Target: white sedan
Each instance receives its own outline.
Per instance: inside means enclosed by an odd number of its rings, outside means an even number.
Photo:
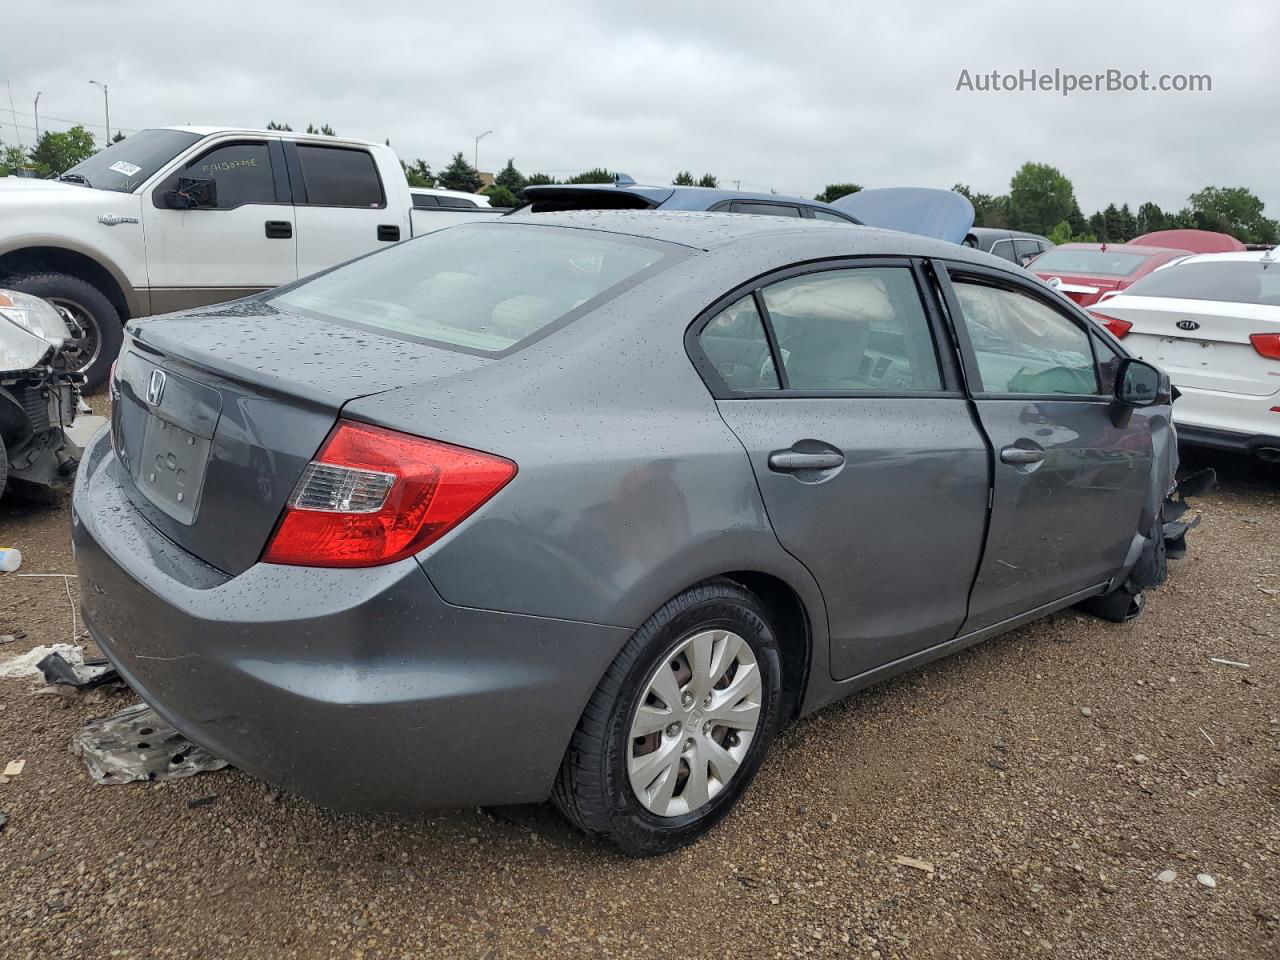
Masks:
[[[1280,249],[1187,256],[1157,270],[1088,310],[1136,355],[1165,369],[1181,394],[1173,410],[1180,441],[1206,447],[1250,453],[1272,462],[1280,462]]]

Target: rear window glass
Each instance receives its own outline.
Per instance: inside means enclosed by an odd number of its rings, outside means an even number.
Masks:
[[[1280,305],[1280,262],[1233,261],[1183,263],[1159,269],[1131,285],[1126,292],[1130,295],[1166,298],[1204,300],[1269,305]]]
[[[313,146],[299,144],[297,150],[305,184],[308,204],[317,205],[375,208],[384,207],[384,198],[381,184],[372,156],[364,150]]]
[[[547,227],[475,224],[448,228],[387,249],[311,279],[271,298],[280,307],[327,319],[477,353],[501,354],[616,295],[625,282],[678,257],[678,247],[590,231]]]
[[[1040,273],[1075,274],[1109,276],[1129,276],[1139,269],[1147,259],[1149,255],[1128,253],[1111,250],[1083,250],[1056,248],[1044,253],[1035,260],[1031,268]]]

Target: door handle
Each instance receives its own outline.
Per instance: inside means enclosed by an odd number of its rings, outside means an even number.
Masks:
[[[396,242],[400,241],[400,229],[398,225],[384,225],[377,226],[377,238],[379,241]]]
[[[833,470],[844,464],[845,460],[843,454],[836,452],[807,453],[789,450],[771,452],[768,459],[770,469],[780,472],[790,472],[808,470]]]
[[[270,220],[265,222],[265,234],[266,238],[281,239],[291,238],[293,234],[293,226],[291,222],[287,221],[278,221]]]
[[[1041,449],[1031,449],[1014,446],[1007,446],[1000,451],[1000,458],[1003,463],[1017,465],[1025,465],[1039,463],[1045,459],[1045,451]]]

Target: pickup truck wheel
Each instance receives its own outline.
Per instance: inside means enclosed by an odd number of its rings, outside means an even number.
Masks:
[[[78,342],[79,355],[76,368],[86,376],[85,391],[92,392],[104,385],[123,342],[123,326],[118,312],[112,303],[99,289],[83,279],[63,273],[50,272],[14,277],[3,281],[5,286],[18,291],[43,298],[66,310],[82,328],[82,335]]]
[[[635,633],[606,672],[583,713],[564,759],[552,797],[558,807],[576,826],[633,856],[650,856],[676,849],[697,839],[727,815],[754,777],[778,727],[782,667],[778,646],[760,600],[737,585],[718,581],[695,586],[668,602]]]

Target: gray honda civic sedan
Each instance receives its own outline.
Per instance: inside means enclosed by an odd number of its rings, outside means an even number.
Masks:
[[[690,841],[722,819],[749,785],[781,725],[874,682],[1084,600],[1116,619],[1134,614],[1163,571],[1162,505],[1175,466],[1168,380],[1017,266],[957,245],[873,228],[730,214],[580,211],[453,226],[249,300],[131,323],[112,379],[113,423],[86,451],[76,483],[73,525],[84,615],[93,637],[140,695],[197,744],[262,778],[337,808],[401,808],[554,801],[576,825],[634,855],[663,852]]]

